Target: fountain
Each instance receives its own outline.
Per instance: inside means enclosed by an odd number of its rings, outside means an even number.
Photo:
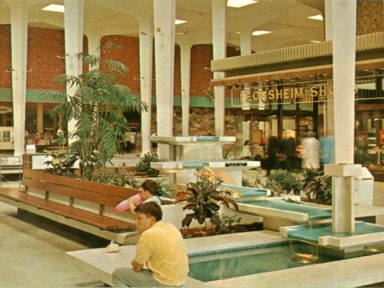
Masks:
[[[285,203],[281,200],[266,200],[265,193],[254,193],[252,197],[264,197],[263,202],[271,202],[274,207],[259,207],[260,211],[269,211],[269,216],[262,218],[276,219],[280,217],[295,217],[299,225],[289,226],[280,225],[280,233],[267,230],[189,239],[185,240],[191,263],[191,272],[185,286],[190,287],[236,287],[240,286],[281,287],[297,287],[298,283],[301,287],[357,287],[375,283],[384,282],[383,270],[384,260],[384,227],[363,222],[355,222],[354,191],[353,177],[359,173],[360,165],[335,165],[326,167],[326,173],[333,177],[333,198],[334,203],[332,211],[317,207],[313,207],[319,215],[312,215],[303,204]],[[80,268],[85,269],[96,278],[111,285],[111,273],[115,268],[128,265],[135,252],[135,246],[121,246],[118,253],[106,253],[104,248],[67,252],[67,259]],[[244,196],[251,190],[227,184],[229,189],[237,189]],[[249,205],[256,200],[239,202],[239,205]],[[248,210],[252,215],[262,215]],[[350,275],[364,275],[361,277],[350,277]],[[173,216],[165,220],[177,219]]]
[[[384,227],[369,223],[355,221],[355,203],[354,198],[356,194],[354,190],[354,178],[360,174],[361,165],[351,164],[332,164],[325,166],[325,174],[332,177],[332,222],[318,224],[316,225],[301,225],[293,227],[281,227],[280,232],[288,238],[306,241],[325,247],[333,247],[342,251],[346,254],[364,250],[366,246],[382,242],[384,242]]]

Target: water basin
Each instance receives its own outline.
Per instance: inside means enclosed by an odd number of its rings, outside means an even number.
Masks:
[[[268,200],[261,200],[257,201],[248,202],[245,204],[257,207],[270,208],[279,210],[284,211],[288,211],[302,213],[308,215],[308,220],[315,220],[328,219],[332,217],[332,210],[317,207],[302,205],[304,204],[289,203],[280,201]]]
[[[318,224],[314,225],[303,225],[299,227],[296,227],[287,233],[288,237],[294,239],[298,239],[314,243],[318,243],[319,238],[324,237],[347,238],[357,237],[361,240],[361,236],[366,235],[371,239],[375,233],[384,233],[384,227],[370,224],[365,222],[355,222],[355,232],[351,233],[338,233],[332,232],[332,227],[331,223]]]
[[[338,258],[327,255],[322,255],[317,252],[316,246],[296,241],[292,242],[288,241],[280,243],[242,248],[233,248],[232,250],[207,252],[205,253],[190,255],[190,270],[189,277],[205,282],[242,276],[280,270],[314,264],[315,263],[321,263],[339,260]]]

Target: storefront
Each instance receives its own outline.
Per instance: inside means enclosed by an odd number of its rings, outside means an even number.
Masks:
[[[288,136],[293,136],[298,144],[310,131],[320,137],[333,137],[333,94],[332,47],[328,41],[317,45],[311,44],[268,52],[217,60],[210,63],[214,72],[226,72],[226,78],[212,80],[212,86],[226,86],[226,96],[232,107],[238,109],[238,113],[244,115],[244,119],[251,122],[251,133],[250,140],[259,139],[266,139],[271,135],[276,136],[281,140]],[[383,33],[376,33],[357,37],[357,42],[355,80],[356,85],[355,94],[355,163],[360,163],[373,169],[383,164],[384,130],[383,116],[384,100],[383,82],[384,68],[384,60],[381,55],[384,51]],[[253,131],[263,136],[253,136]]]

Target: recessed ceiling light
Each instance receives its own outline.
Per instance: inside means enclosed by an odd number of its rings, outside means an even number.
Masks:
[[[54,4],[50,4],[46,6],[41,9],[41,10],[45,11],[56,12],[64,13],[64,5]]]
[[[252,32],[252,36],[259,36],[268,34],[272,33],[271,31],[263,30],[256,30]]]
[[[228,0],[227,2],[227,6],[229,7],[236,8],[240,8],[248,5],[255,4],[259,1],[255,0]]]
[[[315,15],[307,17],[309,19],[313,20],[322,21],[324,20],[322,15],[320,14],[316,14],[318,15]]]
[[[176,19],[175,20],[175,25],[177,25],[182,24],[188,22],[186,20]]]

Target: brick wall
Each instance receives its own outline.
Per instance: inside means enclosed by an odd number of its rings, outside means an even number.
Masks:
[[[0,49],[0,87],[3,88],[11,87],[11,78],[12,76],[10,72],[6,72],[6,70],[10,70],[12,65],[11,64],[11,52],[10,25],[0,25],[0,44],[1,42]]]
[[[27,69],[31,71],[27,73],[27,85],[28,89],[60,89],[64,88],[53,83],[56,76],[65,73],[65,59],[59,57],[64,57],[65,53],[64,40],[64,30],[47,29],[30,27],[28,30],[28,60]]]
[[[139,45],[139,41],[138,37],[132,37],[112,35],[110,36],[104,36],[101,40],[101,47],[104,47],[106,43],[111,42],[121,48],[115,49],[102,50],[101,57],[105,59],[118,59],[127,66],[129,70],[127,75],[121,80],[123,84],[128,86],[133,93],[140,93],[140,72]]]

